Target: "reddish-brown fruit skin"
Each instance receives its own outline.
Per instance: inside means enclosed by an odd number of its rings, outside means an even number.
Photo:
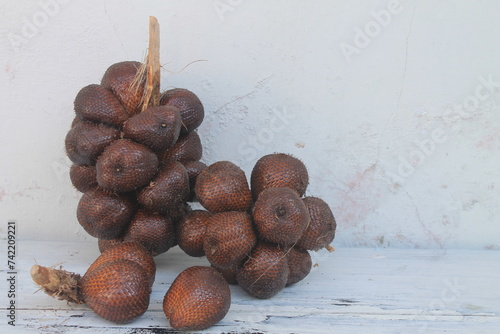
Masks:
[[[75,112],[78,118],[85,121],[90,121],[98,123],[102,123],[119,128],[123,125],[124,122],[128,119],[128,115],[123,107],[110,90],[107,89],[100,85],[92,84],[81,89],[75,98],[74,105]]]
[[[192,211],[192,210],[188,203],[186,202],[179,204],[175,209],[167,210],[164,214],[169,217],[176,226],[183,217],[187,214]]]
[[[132,117],[123,126],[124,137],[131,139],[144,145],[156,152],[163,151],[175,144],[179,136],[181,125],[181,117],[178,109],[170,106],[158,106],[151,107]]]
[[[122,259],[130,260],[140,265],[146,273],[149,278],[150,286],[154,282],[156,270],[156,266],[153,258],[149,251],[139,243],[135,242],[122,242],[110,247],[101,254],[91,265],[87,270],[88,273],[94,270],[102,264],[106,262],[110,262]]]
[[[145,80],[138,84],[137,89],[132,88],[132,84],[137,73],[142,64],[135,61],[125,61],[111,65],[106,71],[101,81],[101,85],[112,92],[122,105],[129,116],[132,116],[140,112],[143,93],[144,92]]]
[[[303,201],[294,190],[284,187],[278,188],[269,188],[261,192],[253,208],[253,216],[255,224],[260,235],[264,240],[286,246],[294,244],[302,235],[310,220],[308,211]]]
[[[82,120],[81,120],[76,116],[75,116],[71,124],[70,128],[72,128],[78,124],[82,122]]]
[[[82,166],[73,164],[70,169],[69,176],[70,174],[70,179],[74,187],[79,191],[83,193],[88,191],[97,187],[96,170],[95,166]]]
[[[154,256],[164,253],[170,249],[175,243],[175,229],[171,220],[167,217],[157,214],[144,212],[143,210],[136,211],[136,213],[129,226],[127,231],[123,237],[125,242],[130,241],[138,242],[143,246]]]
[[[303,199],[303,201],[307,208],[311,219],[310,223],[297,243],[297,247],[308,250],[312,250],[316,251],[327,246],[334,240],[336,228],[336,222],[333,214],[328,204],[321,199],[316,197],[307,197]]]
[[[228,269],[238,266],[250,253],[258,240],[254,232],[251,215],[245,212],[222,212],[213,215],[204,237],[204,251],[207,258],[212,265],[222,269]]]
[[[183,164],[187,171],[188,172],[190,188],[190,193],[188,197],[188,201],[194,201],[196,200],[195,191],[195,186],[198,175],[208,166],[204,163],[199,161],[189,161],[187,162],[183,162]]]
[[[193,330],[200,330],[208,328],[222,320],[229,310],[231,301],[230,289],[228,284],[219,272],[215,269],[210,267],[195,266],[187,269],[180,273],[170,287],[165,295],[163,302],[163,309],[165,314],[169,320],[170,324],[174,329]]]
[[[105,262],[91,271],[87,271],[80,281],[80,290],[86,304],[98,315],[108,320],[118,323],[128,323],[145,313],[148,307],[151,292],[151,288],[148,275],[142,266],[135,262],[127,259],[120,259],[118,260]]]
[[[187,89],[176,88],[167,91],[163,93],[160,101],[160,105],[167,105],[177,107],[180,111],[182,119],[182,133],[187,133],[192,131],[198,127],[202,122],[204,118],[204,109],[202,103],[196,95]]]
[[[228,284],[235,285],[239,284],[238,283],[237,278],[237,273],[239,269],[239,266],[233,267],[226,269],[219,268],[215,266],[212,264],[211,266],[217,270],[224,278]]]
[[[312,260],[310,255],[308,251],[300,249],[295,247],[287,251],[287,259],[289,270],[289,274],[288,279],[286,284],[287,286],[298,282],[305,278],[309,273],[311,269],[312,265]]]
[[[298,159],[288,154],[277,153],[275,154],[270,154],[262,157],[258,160],[251,173],[251,187],[254,200],[256,200],[261,192],[267,188],[280,187],[288,187],[296,191],[301,196],[303,196],[306,190],[309,180],[307,169],[303,163]]]
[[[113,194],[98,188],[83,193],[77,208],[77,219],[87,233],[94,237],[104,239],[113,239],[119,237],[123,232],[130,221],[135,211],[136,207],[135,201],[131,198],[127,196]]]
[[[164,163],[168,162],[173,160],[183,162],[200,160],[202,156],[202,146],[200,138],[196,131],[193,131],[189,133],[180,136],[175,144],[160,155],[160,160]]]
[[[140,191],[137,196],[138,202],[149,211],[165,213],[176,208],[182,203],[186,201],[189,194],[189,179],[187,171],[181,163],[176,161],[171,161],[161,167],[161,169],[151,183]]]
[[[106,148],[98,160],[96,165],[97,171],[97,179],[99,186],[105,189],[116,192],[129,192],[144,186],[150,182],[156,173],[159,165],[157,156],[149,149],[145,146],[127,139],[119,139]]]
[[[274,245],[261,242],[255,247],[250,256],[237,273],[237,281],[244,291],[255,297],[262,299],[270,298],[280,292],[286,285],[289,274],[289,270],[285,252],[281,249]]]
[[[198,176],[195,187],[196,196],[201,205],[209,211],[213,213],[232,211],[249,211],[252,205],[252,197],[244,171],[236,165],[228,161],[221,161],[213,164],[204,169]]]
[[[120,137],[120,132],[118,129],[101,124],[98,124],[90,122],[78,122],[75,126],[70,129],[66,136],[65,141],[66,152],[71,161],[78,165],[86,165],[88,166],[95,165],[97,159],[108,145],[109,145]]]
[[[186,214],[179,222],[177,226],[177,239],[179,247],[189,256],[200,257],[205,255],[203,248],[203,242],[206,230],[209,225],[212,214],[207,211],[201,210],[195,210]]]
[[[106,240],[107,239],[98,239],[98,248],[101,253],[102,253],[109,249],[122,243],[123,243],[123,239],[120,237],[118,237],[118,238]]]

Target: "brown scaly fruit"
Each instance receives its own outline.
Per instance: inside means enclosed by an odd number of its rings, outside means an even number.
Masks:
[[[195,266],[187,269],[180,273],[170,287],[165,295],[163,302],[163,309],[165,314],[169,320],[170,324],[174,329],[191,330],[200,330],[208,328],[222,320],[227,313],[230,307],[231,299],[229,285],[219,272],[215,269],[210,267]]]
[[[125,138],[129,138],[146,146],[156,152],[163,151],[175,144],[179,136],[181,125],[181,117],[178,109],[170,106],[157,106],[155,107],[150,107],[138,114],[130,118],[124,125],[123,130]]]
[[[155,178],[151,181],[149,185],[142,189],[137,196],[138,202],[149,211],[165,213],[176,208],[182,203],[186,201],[189,194],[189,178],[186,170],[180,162],[172,161],[162,166]]]
[[[144,246],[137,242],[122,242],[110,247],[99,256],[86,271],[92,271],[103,263],[113,261],[120,259],[125,259],[133,261],[141,265],[148,276],[150,281],[151,287],[155,279],[156,269],[156,265],[153,258],[148,250]]]
[[[192,211],[191,207],[190,206],[187,202],[183,202],[178,205],[175,209],[167,210],[165,213],[166,217],[167,216],[171,219],[175,226],[177,226],[180,220],[187,214]]]
[[[304,279],[309,273],[311,269],[312,265],[312,260],[310,255],[308,251],[293,247],[287,251],[287,259],[289,270],[288,280],[286,284],[287,286],[298,282]]]
[[[281,153],[276,153],[264,156],[259,159],[253,169],[251,175],[251,187],[254,200],[256,200],[261,192],[267,188],[278,187],[288,187],[296,191],[301,196],[303,196],[306,190],[309,180],[307,169],[303,163],[298,159],[290,155]]]
[[[264,240],[286,246],[294,244],[301,236],[309,223],[310,219],[308,211],[303,201],[294,190],[284,187],[278,188],[269,188],[261,192],[253,208],[253,216],[255,224],[260,235]]]
[[[312,250],[316,251],[323,248],[327,248],[330,252],[334,249],[329,244],[334,240],[336,228],[336,222],[333,214],[327,203],[321,199],[316,197],[307,197],[303,199],[303,201],[307,208],[311,219],[310,223],[297,243],[297,247],[308,250]]]
[[[118,323],[128,323],[145,313],[148,307],[151,291],[148,276],[141,265],[136,262],[126,259],[105,262],[83,276],[80,282],[80,288],[83,299],[88,306],[98,315],[108,320]]]
[[[188,201],[194,201],[196,200],[195,191],[195,186],[198,175],[208,166],[204,163],[199,161],[186,161],[188,162],[183,162],[183,164],[186,169],[188,173],[190,188],[190,193],[188,197]]]
[[[211,264],[222,269],[227,269],[238,266],[250,253],[258,240],[254,232],[251,215],[245,212],[234,212],[223,212],[214,214],[211,218],[210,224],[207,228],[204,238],[204,253]]]
[[[122,243],[123,243],[123,238],[119,237],[118,238],[112,239],[106,240],[108,239],[98,239],[98,248],[101,253],[102,253],[109,249]]]
[[[108,252],[103,253],[87,271],[83,277],[78,274],[68,272],[63,270],[35,265],[31,268],[30,273],[35,283],[39,285],[44,292],[53,297],[75,303],[85,303],[99,316],[116,323],[128,323],[145,313],[148,308],[152,282],[151,270],[153,270],[153,280],[154,278],[154,262],[150,254],[139,245],[134,243],[115,247]]]
[[[129,241],[134,241],[139,243],[145,247],[153,256],[164,253],[174,246],[175,242],[175,229],[173,223],[168,217],[155,213],[148,213],[143,210],[138,210],[130,223],[126,232],[122,239],[126,242]]]
[[[77,117],[82,120],[87,121],[91,121],[97,123],[102,123],[119,128],[120,128],[129,116],[123,107],[110,90],[107,89],[100,85],[92,84],[81,89],[74,100],[74,109]]]
[[[72,128],[83,121],[81,120],[76,116],[75,116],[70,126],[70,128]]]
[[[101,84],[104,88],[109,89],[120,102],[129,116],[133,116],[141,111],[141,105],[145,84],[145,80],[143,80],[134,85],[136,79],[136,75],[142,65],[140,62],[132,61],[126,61],[112,64],[106,71],[101,81]]]
[[[244,171],[232,162],[226,161],[219,161],[207,167],[199,174],[195,187],[196,196],[201,205],[211,212],[214,213],[230,211],[249,211],[252,205],[252,197]]]
[[[211,266],[217,270],[224,278],[228,284],[235,285],[239,284],[238,283],[237,278],[237,273],[240,267],[241,266],[232,267],[225,269],[220,268],[212,264]]]
[[[94,237],[102,239],[113,239],[119,237],[123,232],[130,221],[136,209],[135,201],[131,197],[122,195],[113,194],[98,188],[87,191],[82,195],[77,208],[77,219],[86,232]]]
[[[127,139],[119,139],[106,148],[99,158],[96,164],[98,185],[105,189],[116,192],[129,192],[144,186],[149,183],[156,173],[159,165],[157,156],[149,149],[145,146]]]
[[[73,164],[70,169],[69,176],[70,174],[70,179],[74,187],[79,191],[83,193],[88,191],[97,187],[96,170],[95,166],[82,166],[75,164]]]
[[[198,127],[202,122],[204,118],[204,109],[202,104],[198,97],[192,92],[186,89],[176,88],[163,92],[160,102],[160,105],[164,105],[173,106],[179,109],[182,119],[182,133],[187,133],[192,131]]]
[[[285,252],[276,245],[260,242],[253,250],[249,258],[237,272],[237,281],[244,291],[255,297],[262,299],[270,298],[280,292],[286,285],[289,274],[289,268]]]
[[[160,160],[164,163],[168,162],[173,160],[183,162],[200,160],[202,156],[202,146],[200,138],[196,130],[191,132],[180,136],[175,144],[164,152],[160,154]]]
[[[179,247],[189,256],[200,257],[205,255],[203,248],[203,242],[207,227],[210,225],[211,214],[207,211],[201,210],[195,210],[186,214],[179,222],[177,226],[177,239]]]
[[[65,140],[66,153],[71,161],[78,165],[95,165],[97,159],[108,145],[109,145],[120,137],[120,132],[118,129],[101,124],[79,121],[67,134]]]

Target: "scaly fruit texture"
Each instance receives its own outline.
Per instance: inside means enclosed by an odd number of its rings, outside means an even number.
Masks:
[[[201,140],[196,130],[204,119],[204,108],[199,98],[191,91],[180,88],[171,89],[161,94],[161,103],[156,106],[143,107],[146,82],[141,62],[125,61],[111,65],[105,72],[99,84],[90,84],[82,88],[76,95],[74,102],[75,116],[65,140],[66,152],[73,164],[70,170],[70,180],[77,190],[83,193],[77,211],[78,221],[89,234],[99,239],[100,250],[121,243],[125,240],[134,240],[141,243],[154,255],[160,254],[177,244],[175,224],[191,209],[188,202],[196,200],[194,194],[196,179],[206,165],[199,161],[202,156]]]
[[[210,212],[214,213],[230,211],[249,211],[252,204],[252,197],[244,171],[239,167],[233,163],[228,161],[221,161],[213,164],[204,169],[199,175],[196,182],[195,189],[196,196],[200,203]]]
[[[283,187],[287,187],[296,191],[299,196],[303,196],[307,188],[309,181],[309,176],[306,166],[299,159],[287,154],[281,153],[274,153],[262,157],[258,160],[253,169],[251,175],[251,187],[254,200],[256,200],[261,192],[268,188]]]
[[[262,238],[267,241],[286,246],[293,245],[302,235],[310,221],[310,216],[304,203],[295,191],[289,188],[283,187],[277,188],[267,188],[259,194],[258,198],[253,207],[253,215],[256,226]]]
[[[199,127],[204,118],[204,109],[202,104],[198,97],[192,92],[186,89],[176,88],[167,91],[163,93],[160,101],[160,105],[163,105],[175,107],[179,109],[182,120],[182,133],[188,133]]]
[[[179,274],[170,287],[164,297],[163,304],[163,310],[171,325],[174,329],[193,330],[201,330],[209,327],[222,320],[230,308],[231,300],[229,285],[220,273],[212,267],[195,266],[187,269]]]
[[[204,248],[204,237],[208,226],[209,226],[212,215],[208,211],[202,210],[194,210],[194,211],[187,213],[181,220],[177,226],[178,245],[188,255],[195,257],[200,257],[205,255]]]
[[[43,291],[53,297],[77,303],[85,303],[97,314],[103,318],[116,323],[128,323],[143,315],[148,308],[152,285],[154,281],[156,267],[151,254],[139,244],[135,243],[124,243],[101,254],[88,269],[83,277],[77,274],[58,269],[34,265],[31,269],[30,273],[35,283],[39,285]]]
[[[214,214],[211,218],[210,223],[206,230],[203,247],[205,255],[211,264],[216,267],[222,269],[229,269],[238,266],[246,256],[248,256],[255,245],[257,241],[250,214],[243,212],[233,211],[231,212],[225,212]]]
[[[262,299],[274,296],[287,286],[303,280],[310,272],[312,265],[312,260],[308,251],[327,248],[330,252],[333,248],[329,245],[333,240],[335,235],[336,223],[330,208],[326,202],[316,197],[303,197],[308,186],[308,172],[304,164],[298,159],[287,154],[276,153],[267,155],[258,160],[252,171],[250,192],[245,174],[238,166],[228,161],[217,162],[207,167],[199,174],[195,187],[196,195],[199,201],[212,215],[204,224],[192,224],[196,232],[196,243],[189,244],[196,252],[186,247],[186,254],[196,256],[205,255],[212,266],[222,274],[230,284],[238,283],[249,295]],[[187,232],[183,229],[183,234],[189,236]],[[199,247],[203,243],[203,251]]]
[[[252,252],[249,258],[237,273],[236,279],[244,291],[258,298],[265,299],[269,298],[275,295],[285,287],[288,280],[289,272],[289,268],[286,256],[284,250],[275,245],[264,243],[259,243]]]
[[[157,152],[163,151],[175,144],[179,136],[181,125],[181,118],[179,110],[175,107],[165,106],[155,106],[149,108],[127,120],[123,128],[124,137],[138,142]]]
[[[335,236],[336,226],[336,222],[333,214],[327,203],[322,199],[315,197],[305,197],[303,201],[308,210],[311,221],[298,241],[296,246],[303,249],[316,251],[329,245],[333,240]]]

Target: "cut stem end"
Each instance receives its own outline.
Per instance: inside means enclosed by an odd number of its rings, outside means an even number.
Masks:
[[[34,265],[30,270],[30,274],[33,280],[45,293],[54,298],[58,298],[60,300],[65,300],[69,302],[80,304],[84,302],[79,289],[79,282],[81,277],[79,274],[73,273],[60,269],[51,268],[38,265]]]

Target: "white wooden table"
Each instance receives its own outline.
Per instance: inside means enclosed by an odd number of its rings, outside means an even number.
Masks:
[[[249,296],[236,286],[232,286],[232,306],[223,321],[202,333],[432,333],[500,333],[500,251],[379,249],[340,248],[331,254],[325,251],[313,253],[313,263],[317,264],[306,279],[288,288],[269,300],[259,300]],[[35,262],[46,266],[62,264],[65,269],[83,274],[88,266],[99,255],[96,242],[46,242],[17,240],[16,327],[8,326],[7,267],[2,265],[0,333],[128,333],[132,334],[163,333],[178,333],[170,328],[161,308],[163,297],[173,279],[184,269],[193,265],[208,265],[207,260],[188,257],[177,247],[157,257],[157,274],[149,309],[142,317],[128,325],[117,325],[99,318],[86,305],[72,305],[54,299],[41,292],[35,294],[36,288],[29,276],[29,269]],[[5,240],[2,240],[2,254],[6,253]]]

